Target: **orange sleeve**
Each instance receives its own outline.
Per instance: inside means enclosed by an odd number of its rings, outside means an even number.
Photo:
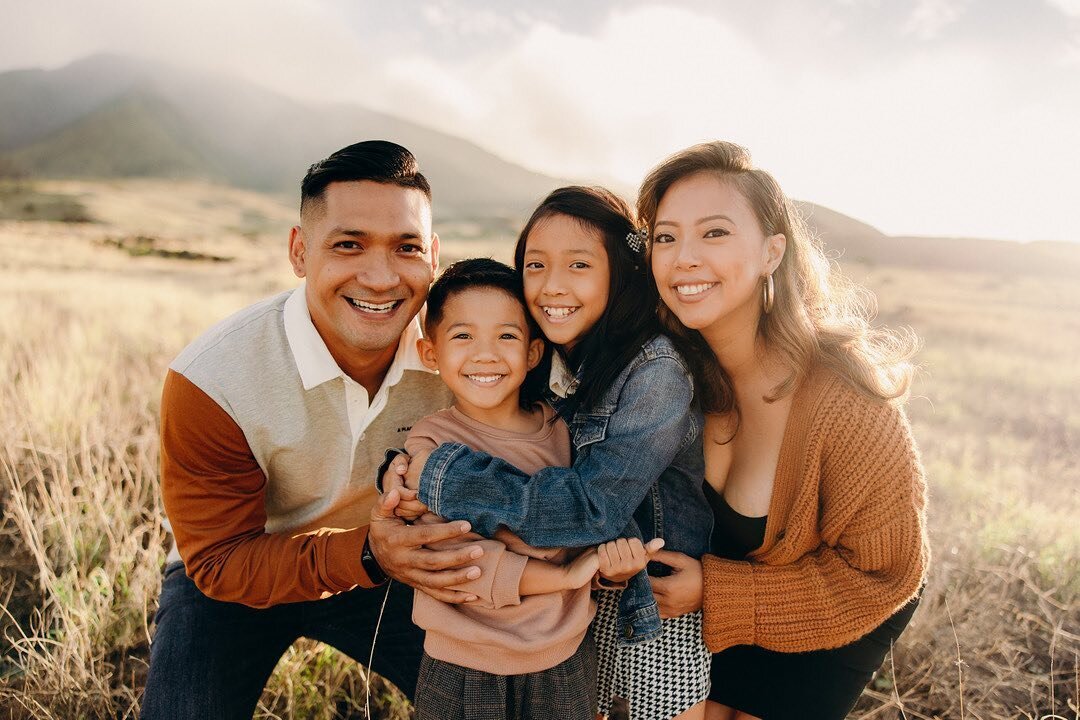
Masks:
[[[360,562],[368,526],[344,530],[323,530],[299,534],[265,532],[265,498],[267,479],[256,461],[238,424],[212,399],[182,375],[170,370],[165,380],[161,406],[161,482],[164,505],[187,573],[206,596],[259,608],[285,603],[317,599],[358,586],[372,586]]]
[[[881,403],[865,403],[863,409],[853,409],[829,439],[822,461],[822,545],[791,564],[779,565],[729,560],[710,555],[703,557],[705,593],[703,638],[713,653],[738,644],[751,644],[782,652],[797,652],[839,647],[863,637],[901,607],[920,589],[929,558],[925,524],[926,483],[908,424],[899,408]]]

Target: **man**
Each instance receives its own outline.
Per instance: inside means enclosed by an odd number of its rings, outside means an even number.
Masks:
[[[467,522],[413,528],[394,518],[397,490],[379,500],[373,482],[385,448],[401,446],[413,422],[447,405],[450,395],[437,376],[427,371],[417,357],[418,318],[438,263],[438,238],[431,229],[430,187],[407,149],[385,141],[354,144],[313,165],[302,182],[300,222],[289,234],[289,259],[303,286],[246,308],[205,333],[178,356],[169,369],[162,396],[162,493],[175,543],[166,566],[142,710],[144,718],[250,718],[268,677],[283,652],[300,636],[322,640],[366,664],[383,600],[388,599],[371,666],[412,697],[422,646],[421,634],[410,621],[412,589],[398,583],[376,589],[388,575],[455,603],[470,597],[445,588],[480,573],[468,563],[481,552],[475,545],[452,552],[428,551],[422,545],[467,532]]]

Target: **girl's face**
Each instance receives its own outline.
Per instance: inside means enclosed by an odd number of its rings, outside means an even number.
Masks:
[[[532,229],[526,239],[523,274],[524,293],[529,310],[549,341],[569,351],[588,333],[603,314],[607,306],[610,280],[610,267],[601,234],[572,217],[557,214],[540,221]]]
[[[750,203],[733,185],[710,174],[697,174],[679,180],[670,187],[658,205],[653,234],[651,269],[662,301],[686,327],[707,333],[736,331],[745,327],[756,328],[761,308],[763,278],[774,271],[783,254],[787,242],[782,234],[765,237]]]

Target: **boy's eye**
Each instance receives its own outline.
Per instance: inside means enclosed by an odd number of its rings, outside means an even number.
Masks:
[[[503,333],[500,337],[500,339],[505,340],[518,340],[518,337],[512,333]]]
[[[461,339],[466,340],[471,338],[470,334],[462,332],[463,333],[459,333],[455,334],[450,338],[456,340]]]

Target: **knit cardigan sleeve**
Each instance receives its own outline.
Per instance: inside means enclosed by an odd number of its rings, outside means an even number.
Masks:
[[[795,558],[763,552],[760,561],[738,562],[707,555],[703,559],[704,583],[704,640],[712,653],[743,643],[783,652],[798,652],[839,647],[861,638],[884,621],[915,594],[921,586],[929,556],[925,530],[925,479],[907,421],[899,407],[862,398],[853,402],[834,403],[829,416],[813,424],[826,435],[820,446],[820,463],[809,463],[812,471],[820,470],[818,531],[822,542],[814,549]]]

